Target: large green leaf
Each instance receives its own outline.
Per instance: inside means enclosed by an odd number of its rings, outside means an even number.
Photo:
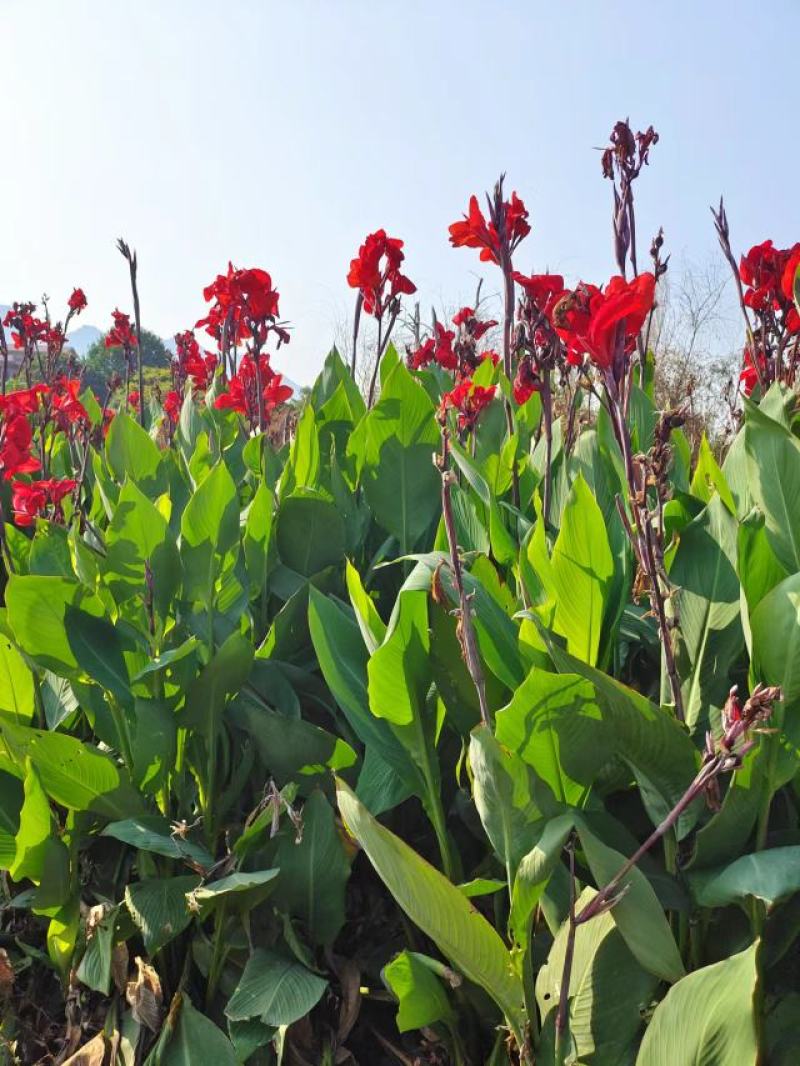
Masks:
[[[402,951],[384,967],[382,974],[383,980],[398,1001],[397,1026],[401,1033],[428,1026],[440,1021],[451,1021],[454,1015],[442,982],[427,963],[425,957],[409,951]]]
[[[719,496],[715,495],[700,515],[684,528],[670,571],[670,580],[677,589],[678,632],[677,659],[679,673],[683,680],[682,691],[686,723],[691,732],[697,727],[708,728],[708,708],[723,706],[731,684],[730,674],[744,641],[740,617],[739,580],[736,573],[737,549],[737,523]]]
[[[74,674],[78,668],[78,663],[70,644],[65,618],[67,607],[78,609],[96,618],[104,617],[105,610],[101,600],[78,581],[54,576],[12,576],[9,579],[5,594],[8,611],[8,622],[20,647],[40,664],[58,674]]]
[[[555,543],[549,567],[539,576],[555,605],[553,620],[555,631],[566,638],[568,652],[592,665],[597,662],[604,612],[614,571],[614,564],[603,514],[580,473],[573,485],[561,516],[560,531]]]
[[[645,876],[637,867],[633,867],[623,880],[624,891],[611,909],[611,915],[631,952],[645,969],[665,981],[676,982],[685,973],[680,954],[663,911],[654,890]],[[609,847],[590,831],[584,822],[578,821],[577,825],[582,847],[600,889],[612,880],[626,861],[626,857]]]
[[[690,875],[690,882],[695,899],[701,907],[722,907],[734,902],[743,901],[752,896],[770,905],[800,890],[800,846],[784,846],[745,855],[723,868],[706,870]]]
[[[513,886],[509,924],[517,944],[524,949],[529,943],[531,917],[559,861],[565,844],[574,825],[574,819],[570,813],[549,820],[534,847],[524,856],[519,864]]]
[[[284,564],[302,575],[309,577],[329,566],[336,564],[343,558],[345,547],[345,531],[344,524],[335,505],[318,494],[305,493],[292,495],[282,500],[278,511],[276,536],[278,552]]]
[[[498,1005],[518,1034],[523,1024],[523,996],[521,980],[514,972],[510,954],[495,930],[456,887],[405,843],[374,819],[344,782],[337,780],[337,794],[340,812],[349,831],[364,849],[380,877],[400,907],[436,944],[454,968],[485,989]]]
[[[187,905],[186,895],[200,884],[200,876],[187,876],[153,878],[128,884],[125,891],[125,901],[132,917],[141,932],[147,952],[151,955],[158,951],[182,932],[192,920],[192,914]]]
[[[0,721],[0,768],[19,778],[24,778],[27,758],[31,761],[47,794],[58,804],[77,811],[91,811],[114,818],[125,817],[143,809],[141,799],[132,788],[127,776],[106,753],[73,737]]]
[[[24,798],[19,817],[19,827],[16,837],[16,853],[14,861],[9,870],[10,876],[16,881],[28,879],[38,884],[41,880],[47,846],[54,829],[53,818],[48,799],[39,777],[29,757],[27,761],[24,783]]]
[[[520,755],[536,772],[538,776],[551,789],[554,800],[577,807],[582,804],[598,772],[615,752],[615,738],[604,718],[594,687],[587,679],[571,674],[553,674],[535,667],[516,691],[510,703],[496,715],[497,740]]]
[[[751,615],[750,621],[752,636],[752,670],[756,678],[766,684],[782,686],[783,704],[776,705],[769,725],[779,733],[762,736],[759,743],[769,757],[768,785],[772,791],[793,776],[800,760],[800,573],[794,573],[774,587],[759,603]]]
[[[163,618],[180,583],[180,561],[176,545],[166,519],[159,508],[144,495],[132,480],[127,479],[123,486],[106,535],[107,554],[103,563],[104,576],[117,602],[121,603],[133,597],[144,597],[146,589],[146,565],[150,570],[152,577],[153,603],[158,614]]]
[[[756,1066],[759,1060],[757,1028],[754,1008],[757,980],[756,943],[745,951],[689,974],[675,985],[656,1009],[646,1031],[635,1066]]]
[[[17,649],[4,634],[0,633],[0,715],[9,716],[15,721],[21,724],[28,724],[33,716],[35,708],[35,696],[34,679],[31,670]]]
[[[207,741],[214,737],[227,701],[238,692],[248,679],[253,663],[254,650],[251,642],[237,632],[233,632],[221,646],[209,663],[192,683],[187,691],[185,706],[180,718],[180,726],[197,730]]]
[[[505,868],[510,892],[517,868],[523,855],[529,851],[537,835],[536,822],[542,817],[533,797],[533,779],[529,767],[514,753],[503,748],[486,725],[479,725],[472,732],[469,747],[469,759],[472,772],[473,798],[486,833],[498,858]]]
[[[194,1007],[186,992],[178,992],[174,998],[157,1043],[146,1060],[146,1066],[194,1066],[198,1063],[212,1063],[216,1066],[236,1066],[241,1061],[227,1037],[209,1018]]]
[[[196,488],[181,517],[181,555],[184,567],[184,593],[188,598],[209,604],[225,556],[237,546],[239,541],[239,505],[236,486],[224,462],[218,462]]]
[[[672,715],[627,686],[580,661],[553,643],[548,648],[557,668],[561,674],[574,673],[586,678],[594,687],[597,701],[612,732],[616,753],[630,765],[639,785],[642,800],[654,824],[659,824],[680,799],[695,776],[697,765],[697,752],[687,733]],[[690,808],[678,822],[679,836],[683,836],[693,825],[695,816]]]
[[[397,538],[403,553],[410,550],[435,517],[439,504],[440,479],[432,464],[432,456],[440,438],[432,402],[402,363],[398,362],[389,373],[382,387],[380,400],[364,418],[364,461],[362,480],[367,500],[378,523]]]
[[[577,1061],[588,1066],[631,1066],[635,1058],[639,1035],[643,1026],[642,1016],[656,990],[659,981],[639,965],[626,945],[608,912],[577,927],[569,987],[569,1030],[577,1052]],[[539,971],[536,981],[536,997],[544,1022],[542,1041],[543,1061],[549,1061],[547,1053],[553,1054],[553,1024],[560,997],[568,930],[565,923],[558,931],[545,963]],[[596,893],[587,887],[576,902],[578,911],[588,904]]]
[[[306,1015],[318,1002],[327,986],[327,981],[312,972],[295,960],[264,949],[256,949],[248,961],[240,981],[225,1009],[226,1016],[232,1020],[242,1020],[258,1016],[267,1024],[276,1026],[289,1025]]]
[[[136,421],[124,412],[119,412],[113,419],[109,428],[105,443],[106,458],[114,478],[121,484],[128,478],[133,481],[149,496],[153,496],[166,489],[166,476],[162,463],[162,456],[155,442]]]
[[[789,573],[800,571],[800,442],[786,428],[749,402],[746,406],[745,445],[748,458],[748,474],[753,498],[765,516],[767,535],[777,558]]]
[[[336,827],[333,810],[321,791],[315,790],[305,804],[302,813],[302,836],[298,843],[294,827],[288,827],[279,843],[275,861],[280,871],[274,898],[279,907],[303,921],[313,942],[325,946],[332,944],[345,920],[345,889],[350,870],[342,839]]]

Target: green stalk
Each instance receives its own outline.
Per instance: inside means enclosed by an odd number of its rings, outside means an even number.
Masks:
[[[206,996],[206,1010],[210,1009],[225,960],[227,950],[223,934],[227,908],[226,902],[223,898],[215,912],[212,956],[209,968]]]

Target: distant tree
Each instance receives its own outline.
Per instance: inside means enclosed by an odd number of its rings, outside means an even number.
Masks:
[[[101,398],[106,389],[108,380],[113,373],[117,373],[124,381],[125,375],[125,362],[122,347],[105,348],[105,338],[100,338],[88,348],[84,361],[83,382],[94,390]],[[142,329],[142,341],[143,367],[164,370],[169,369],[171,355],[161,339],[150,331]],[[136,388],[133,375],[131,389]]]

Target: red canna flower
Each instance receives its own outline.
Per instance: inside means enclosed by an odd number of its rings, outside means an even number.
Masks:
[[[217,366],[217,358],[214,354],[201,349],[192,331],[188,330],[175,335],[176,355],[172,362],[173,378],[178,392],[182,392],[186,380],[190,378],[194,390],[204,392],[209,388]]]
[[[405,257],[402,251],[404,242],[397,238],[390,238],[382,228],[366,237],[364,243],[360,246],[358,256],[351,261],[347,279],[350,287],[359,289],[362,295],[364,312],[380,319],[389,306],[401,295],[410,295],[416,292],[416,286],[399,270]]]
[[[793,334],[800,331],[800,314],[797,307],[795,297],[795,285],[797,276],[800,269],[800,244],[796,244],[787,260],[783,271],[781,285],[782,293],[787,303],[787,309],[785,317],[785,324],[789,332]]]
[[[7,312],[3,320],[3,325],[12,330],[12,339],[15,349],[29,349],[45,339],[48,332],[48,326],[46,322],[39,319],[33,315],[37,305],[30,303],[19,303],[15,302]]]
[[[75,314],[79,314],[87,307],[87,300],[84,291],[80,288],[74,288],[68,300],[68,306],[71,312]]]
[[[457,413],[457,419],[459,430],[464,431],[473,429],[481,412],[487,407],[494,398],[496,386],[484,387],[475,385],[470,378],[464,378],[454,389],[442,396],[439,411],[439,417],[443,419],[448,409],[454,409]]]
[[[502,243],[501,235],[493,222],[487,221],[479,206],[477,198],[474,194],[470,199],[468,212],[461,221],[456,222],[449,226],[450,240],[453,247],[465,247],[480,249],[480,261],[501,264]],[[522,239],[530,233],[531,228],[527,220],[529,214],[522,200],[517,196],[516,192],[512,192],[510,201],[502,201],[504,219],[505,239],[510,254]]]
[[[62,505],[64,498],[74,491],[77,486],[77,481],[73,479],[50,479],[30,483],[17,481],[12,484],[12,504],[15,522],[18,526],[25,527],[33,525],[37,517],[43,515],[49,504],[52,508],[50,516],[52,520],[59,522],[64,520]]]
[[[759,383],[759,379],[766,380],[768,370],[767,363],[762,349],[758,350],[757,360],[754,360],[751,348],[747,346],[744,351],[743,363],[739,378],[742,389],[746,396],[750,396],[755,388]]]
[[[563,276],[556,274],[540,274],[524,275],[516,271],[513,276],[522,289],[527,299],[531,301],[535,308],[550,319],[555,305],[565,292]]]
[[[218,409],[235,411],[246,417],[252,429],[258,425],[259,413],[256,367],[254,357],[247,355],[242,359],[236,375],[229,381],[227,390],[217,397],[214,407]],[[276,407],[292,397],[292,389],[282,383],[282,375],[274,372],[269,364],[269,357],[263,354],[259,359],[259,369],[261,374],[264,415],[268,417]]]
[[[408,360],[408,365],[410,369],[415,370],[421,369],[433,362],[435,358],[436,342],[433,337],[428,337],[419,348],[414,351],[409,353]]]
[[[137,340],[135,331],[131,324],[129,315],[116,309],[112,314],[114,325],[105,337],[105,348],[120,347],[129,350],[137,347]]]
[[[171,389],[164,397],[162,405],[165,413],[172,424],[176,424],[180,416],[182,404],[181,395],[176,391]]]
[[[604,370],[612,369],[617,355],[631,352],[644,322],[653,306],[655,291],[655,276],[644,272],[630,282],[619,276],[612,278],[604,292],[582,283],[577,289],[562,296],[552,309],[553,323],[558,333],[567,345],[569,361],[578,365],[586,354],[594,364]]]
[[[56,423],[60,429],[67,432],[71,426],[80,423],[88,425],[90,421],[87,411],[79,398],[80,379],[71,379],[63,376],[55,384],[52,391],[51,406]]]
[[[4,479],[8,480],[17,474],[36,472],[40,467],[40,461],[31,454],[33,435],[30,424],[24,414],[12,413],[4,418],[0,428],[0,470]]]
[[[127,400],[127,405],[132,407],[138,411],[140,404],[140,393],[137,391],[132,391],[128,393]]]
[[[221,343],[224,333],[234,345],[254,337],[259,347],[264,344],[270,331],[277,333],[279,345],[289,341],[288,331],[276,323],[279,313],[279,293],[274,288],[270,274],[259,268],[235,269],[230,261],[227,274],[221,274],[202,291],[206,302],[214,301],[206,317],[199,320],[194,328],[205,327],[207,333]]]
[[[513,393],[515,401],[519,406],[527,402],[534,393],[539,391],[541,387],[541,382],[531,359],[525,357],[519,361],[513,385]]]
[[[29,388],[16,390],[0,396],[0,412],[8,417],[37,413],[40,409],[42,396],[47,394],[51,390],[45,385],[38,383]]]
[[[453,324],[458,328],[463,330],[463,332],[476,341],[481,339],[487,331],[499,323],[495,320],[479,320],[476,316],[475,311],[469,307],[462,307],[452,319]]]

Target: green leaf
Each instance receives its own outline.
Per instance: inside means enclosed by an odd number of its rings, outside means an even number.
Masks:
[[[291,1024],[306,1015],[318,1002],[327,986],[327,981],[313,973],[297,961],[263,949],[256,949],[248,961],[240,981],[225,1009],[226,1016],[232,1020],[242,1020],[259,1016],[265,1024],[278,1026]]]
[[[273,506],[272,495],[265,481],[261,481],[247,512],[243,541],[243,548],[249,581],[251,598],[257,596],[263,589],[266,581],[268,565],[268,551],[273,519]]]
[[[239,504],[236,486],[224,462],[219,462],[210,471],[196,489],[181,516],[181,555],[184,566],[184,593],[188,598],[209,604],[226,555],[239,545]]]
[[[779,583],[762,599],[752,614],[750,620],[752,635],[752,672],[757,679],[768,685],[780,685],[783,692],[783,702],[775,707],[768,726],[778,731],[776,735],[767,735],[761,738],[760,745],[769,755],[769,787],[773,791],[794,776],[800,757],[800,636],[800,573],[796,573]]]
[[[254,653],[253,644],[235,630],[221,646],[209,663],[191,684],[187,692],[184,710],[179,716],[179,722],[182,727],[196,730],[205,738],[210,741],[215,735],[227,701],[239,691],[248,679],[252,666]]]
[[[124,655],[124,648],[120,630],[106,618],[95,616],[66,604],[64,618],[69,647],[81,672],[112,695],[120,703],[128,703],[132,700],[131,683]]]
[[[119,912],[119,907],[112,907],[94,927],[88,940],[85,952],[78,967],[76,976],[81,983],[105,996],[110,995],[112,975],[112,957]]]
[[[732,493],[711,449],[705,432],[703,432],[699,449],[697,462],[691,485],[691,493],[706,503],[710,501],[715,491],[719,494],[721,500],[731,515],[736,515],[736,506]]]
[[[213,859],[204,847],[187,840],[172,832],[170,825],[166,820],[155,816],[144,816],[109,823],[103,830],[101,835],[111,837],[138,849],[178,860],[189,861],[207,868],[213,866]]]
[[[308,494],[284,497],[278,509],[276,539],[279,555],[286,566],[307,577],[341,561],[345,550],[345,531],[344,524],[335,505],[319,496]]]
[[[680,624],[677,630],[677,662],[679,674],[683,680],[682,691],[686,723],[690,731],[708,727],[708,709],[723,706],[731,685],[730,674],[744,643],[740,614],[739,580],[736,573],[737,545],[737,523],[719,496],[715,496],[697,518],[690,522],[681,533],[679,544],[670,571],[670,581],[677,589],[677,610]]]
[[[614,571],[614,564],[603,514],[580,473],[573,485],[561,518],[561,528],[554,546],[549,568],[540,575],[546,590],[555,603],[554,624],[555,631],[566,638],[568,652],[593,666],[597,662],[604,612]]]
[[[473,798],[485,831],[498,858],[506,871],[510,891],[520,858],[530,849],[537,834],[535,823],[542,817],[532,795],[532,776],[528,767],[517,755],[502,748],[487,725],[479,725],[472,732],[469,745],[469,759],[472,772]]]
[[[303,921],[313,943],[323,946],[331,946],[345,921],[345,891],[350,869],[342,840],[336,827],[333,810],[321,791],[315,790],[305,804],[302,813],[302,838],[296,842],[294,826],[283,832],[274,860],[281,871],[274,896],[277,905],[291,915]]]
[[[695,775],[697,766],[697,753],[691,739],[672,714],[653,704],[639,693],[601,672],[583,663],[552,643],[548,649],[560,674],[577,674],[587,679],[595,688],[595,697],[611,730],[616,753],[629,764],[637,779],[642,801],[655,826],[662,821],[682,796]],[[681,839],[695,822],[691,808],[678,821],[678,834]]]
[[[58,674],[74,674],[79,667],[70,643],[65,617],[68,606],[78,609],[96,618],[104,617],[105,610],[101,600],[77,581],[54,576],[17,576],[11,575],[5,592],[8,611],[8,620],[17,642],[22,649],[39,663]]]
[[[47,796],[41,784],[39,777],[28,757],[24,782],[24,800],[20,811],[19,828],[16,837],[16,853],[14,861],[9,870],[10,875],[16,882],[27,878],[37,884],[41,879],[46,849],[53,832],[53,818]]]
[[[593,686],[588,680],[573,674],[553,674],[535,667],[516,691],[510,703],[497,713],[496,720],[496,739],[522,757],[549,787],[555,801],[581,807],[597,774],[615,752],[615,737],[606,723]]]
[[[172,534],[162,513],[139,489],[133,481],[125,479],[106,537],[107,554],[103,564],[104,576],[118,604],[135,597],[144,597],[146,589],[146,564],[150,566],[152,577],[153,601],[156,612],[163,620],[180,583],[180,559]]]
[[[690,882],[695,900],[702,907],[722,907],[734,902],[742,902],[751,896],[764,901],[768,906],[800,890],[800,846],[785,846],[744,855],[725,867],[690,874]]]
[[[35,708],[35,691],[33,674],[20,653],[4,634],[0,634],[0,715],[7,715],[20,724],[28,724],[33,716]]]
[[[281,478],[278,495],[281,500],[301,488],[316,488],[318,483],[320,464],[320,455],[314,407],[309,403],[304,406],[297,424],[288,459]]]
[[[756,1066],[759,1060],[757,1027],[754,1008],[757,980],[756,943],[745,951],[689,974],[675,985],[656,1009],[646,1031],[635,1066]]]
[[[574,1042],[579,1063],[589,1066],[632,1066],[643,1024],[642,1015],[656,990],[659,981],[640,967],[625,944],[609,912],[577,927],[569,987],[569,1031]],[[544,1021],[541,1052],[543,1061],[552,1061],[553,1025],[558,1006],[563,975],[568,928],[566,922],[558,931],[545,963],[538,972],[536,983],[536,998]],[[587,887],[576,902],[578,911],[587,905],[596,893]]]
[[[169,1012],[156,1045],[146,1061],[146,1066],[193,1066],[204,1062],[218,1066],[236,1066],[240,1061],[231,1043],[219,1028],[205,1015],[193,1007],[191,1000],[185,992],[178,992],[172,1001]]]
[[[115,819],[142,810],[141,800],[132,788],[127,776],[106,753],[71,736],[39,730],[0,721],[0,768],[20,778],[25,776],[26,758],[30,760],[37,771],[45,792],[59,805],[78,811],[92,811]]]
[[[364,463],[362,481],[367,500],[377,522],[398,539],[402,553],[409,551],[432,522],[439,508],[440,478],[432,465],[432,456],[439,439],[433,405],[423,389],[402,363],[398,362],[388,374],[378,402],[364,417]],[[351,438],[351,454],[355,444]]]
[[[434,941],[453,967],[484,988],[496,1002],[518,1034],[523,1026],[523,996],[521,979],[514,972],[510,954],[495,930],[456,887],[401,840],[373,818],[345,783],[337,779],[337,795],[340,812],[348,830],[364,849],[376,871],[399,906],[420,929]]]
[[[189,875],[174,877],[158,877],[128,884],[125,890],[125,901],[132,918],[141,932],[148,955],[153,955],[182,932],[192,920],[192,914],[188,907],[186,896],[200,884],[200,877]]]
[[[632,867],[620,887],[626,889],[611,909],[612,917],[629,948],[640,964],[649,972],[668,982],[678,981],[685,973],[680,954],[663,911],[654,890],[645,876],[637,867]],[[582,821],[578,821],[577,826],[582,846],[593,875],[601,889],[611,881],[626,861],[625,857],[605,844],[589,830]]]
[[[387,628],[380,616],[373,600],[364,588],[358,571],[348,559],[346,565],[346,581],[349,597],[361,632],[369,652],[373,653],[385,638]]]
[[[203,920],[219,903],[224,902],[237,909],[249,909],[264,900],[272,891],[280,871],[277,868],[251,872],[237,872],[192,890],[189,894],[192,904],[198,906]]]
[[[765,516],[767,536],[778,560],[790,574],[800,571],[800,442],[783,426],[766,415],[749,402],[746,407],[745,444],[748,460],[747,470],[753,498]]]
[[[115,415],[109,428],[105,444],[107,462],[116,481],[121,484],[128,478],[133,481],[150,497],[157,495],[166,488],[166,477],[162,468],[162,456],[154,441],[137,422],[124,412],[120,412]]]
[[[368,688],[370,708],[375,717],[386,719],[397,726],[409,726],[421,717],[430,682],[427,594],[423,591],[403,591],[398,598],[396,611],[384,641],[368,661]]]
[[[517,944],[525,950],[530,938],[530,923],[531,917],[561,857],[564,846],[575,824],[572,815],[566,814],[548,821],[537,843],[520,861],[513,884],[509,924]]]
[[[454,1020],[454,1014],[441,981],[416,952],[402,951],[383,968],[382,977],[386,985],[398,1000],[397,1027],[401,1033],[433,1025],[437,1022]]]

